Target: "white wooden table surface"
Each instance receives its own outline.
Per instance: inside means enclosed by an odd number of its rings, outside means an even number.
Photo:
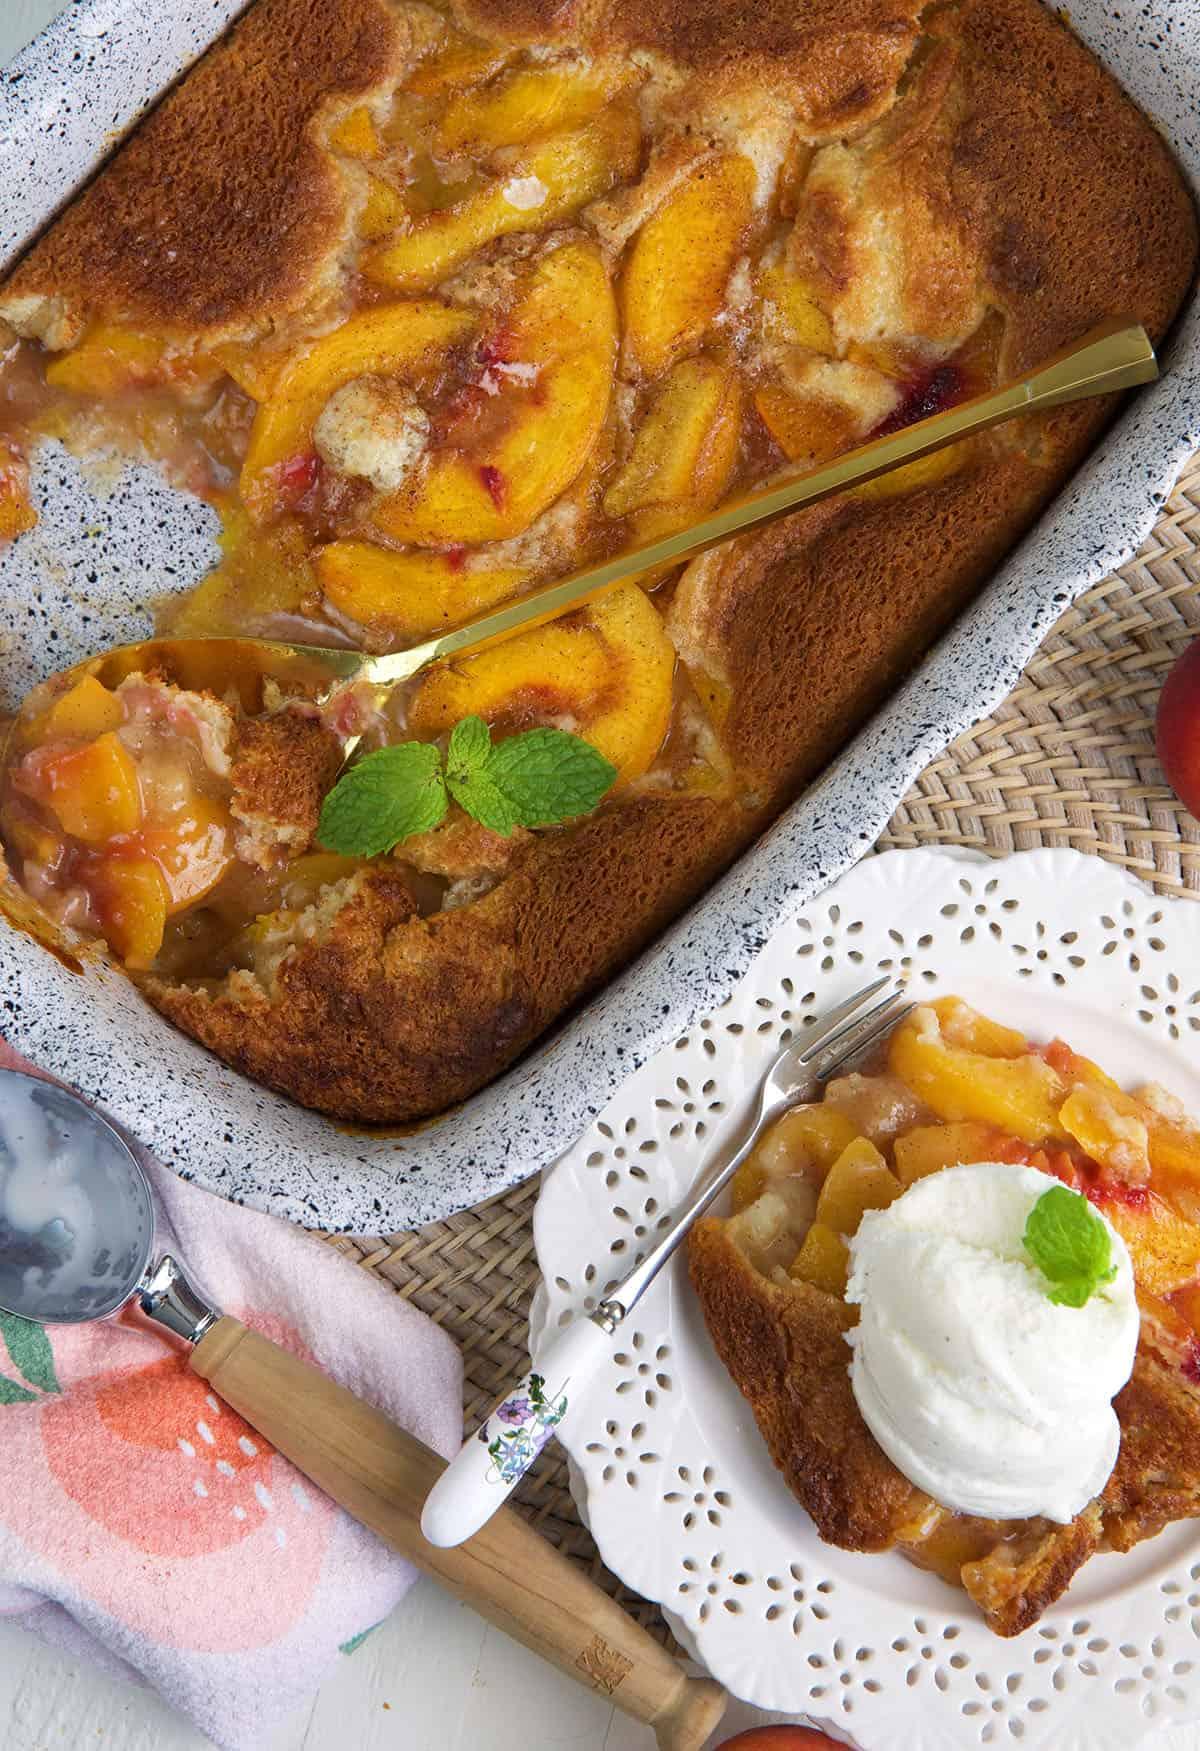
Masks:
[[[530,1722],[536,1720],[536,1751],[652,1751],[652,1735],[506,1639],[431,1585],[421,1580],[395,1614],[353,1655],[342,1660],[333,1678],[282,1727],[266,1751],[531,1751]],[[74,1751],[87,1744],[115,1751],[205,1751],[210,1742],[151,1696],[107,1679],[8,1625],[0,1624],[0,1746],[5,1751]],[[66,0],[0,0],[0,66],[64,7]],[[1145,1742],[1145,1751],[1200,1751],[1200,1727],[1155,1734]],[[719,1736],[764,1718],[735,1703]]]

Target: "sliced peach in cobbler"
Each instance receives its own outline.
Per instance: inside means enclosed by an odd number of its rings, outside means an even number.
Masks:
[[[448,537],[471,545],[521,534],[575,480],[595,445],[609,406],[617,337],[615,304],[600,252],[593,243],[567,242],[549,252],[536,264],[508,318],[486,343],[486,368],[494,367],[500,383],[491,394],[469,386],[460,402],[449,407],[431,438],[427,465],[375,511],[376,526],[392,540],[417,545],[444,545]]]
[[[652,539],[698,519],[722,499],[736,466],[740,436],[741,394],[737,373],[704,355],[682,360],[661,379],[637,428],[629,456],[607,486],[602,504],[608,517],[630,518],[633,534],[640,540]]]
[[[830,317],[822,306],[815,288],[797,273],[784,252],[780,251],[764,257],[758,274],[757,287],[762,303],[762,322],[767,339],[786,346],[799,347],[825,356],[836,356],[838,350]]]
[[[464,547],[442,552],[424,550],[394,551],[360,541],[348,540],[331,543],[317,554],[316,569],[326,604],[361,632],[364,645],[402,646],[465,621],[516,594],[530,576],[528,567],[492,565],[469,556]]]
[[[8,771],[3,810],[5,838],[20,864],[23,884],[57,922],[105,937],[113,951],[133,970],[150,966],[160,950],[168,918],[195,905],[220,883],[234,861],[235,824],[230,811],[230,713],[216,701],[134,675],[113,691],[87,673],[29,713],[17,727],[18,757]]]
[[[513,51],[501,44],[482,40],[455,29],[446,29],[440,46],[416,66],[407,82],[407,89],[420,97],[442,99],[447,94],[482,83],[505,66],[512,58]]]
[[[86,396],[108,396],[133,388],[168,384],[184,392],[211,388],[222,374],[220,364],[174,337],[101,321],[91,326],[71,351],[55,359],[46,367],[46,382],[50,387]]]
[[[704,159],[640,230],[631,249],[620,286],[626,350],[635,366],[648,376],[656,376],[703,337],[723,305],[727,281],[753,220],[757,175],[753,162],[737,153],[731,153]],[[680,259],[688,261],[690,272],[680,273]]]
[[[416,683],[409,712],[409,727],[424,738],[448,731],[456,722],[474,714],[496,725],[548,721],[571,728],[607,758],[625,781],[637,777],[651,765],[666,735],[672,709],[675,654],[652,603],[638,587],[630,584],[561,620],[523,634],[462,661],[441,666]]]
[[[896,1029],[875,1067],[832,1081],[818,1104],[794,1108],[767,1131],[732,1183],[732,1214],[700,1222],[691,1240],[691,1274],[716,1348],[751,1405],[776,1464],[825,1539],[855,1549],[894,1548],[968,1591],[996,1632],[1013,1635],[1033,1623],[1095,1549],[1125,1549],[1177,1518],[1200,1514],[1200,1212],[1194,1200],[1200,1131],[1165,1091],[1152,1087],[1126,1093],[1100,1068],[1059,1041],[1036,1048],[1021,1034],[950,996],[918,1009]],[[996,1173],[1036,1168],[1102,1212],[1127,1246],[1142,1326],[1131,1378],[1114,1399],[1122,1440],[1115,1467],[1096,1496],[1068,1523],[1036,1515],[1002,1521],[948,1508],[912,1484],[873,1440],[852,1389],[847,1335],[860,1319],[861,1286],[847,1304],[854,1239],[867,1213],[903,1208],[935,1175],[996,1163]],[[958,1269],[982,1272],[985,1258],[966,1249]],[[919,1303],[923,1284],[914,1279],[910,1294]]]
[[[463,92],[449,103],[437,126],[436,144],[444,155],[473,157],[503,148],[524,145],[547,134],[578,127],[602,110],[621,87],[634,82],[636,75],[632,68],[569,60],[513,69],[489,84]]]
[[[534,228],[540,230],[559,224],[631,172],[636,162],[640,131],[635,107],[619,101],[588,122],[526,148],[513,148],[481,187],[458,204],[412,219],[394,238],[375,247],[364,259],[363,271],[374,283],[406,293],[432,289],[489,242]]]
[[[30,500],[28,466],[22,453],[11,441],[0,434],[0,543],[12,540],[35,526],[37,522],[37,515]]]
[[[283,372],[255,418],[241,475],[241,497],[253,516],[273,515],[310,482],[316,467],[320,422],[330,422],[331,403],[357,385],[365,406],[359,422],[376,452],[420,453],[427,420],[416,399],[399,386],[432,376],[454,348],[465,345],[477,326],[472,313],[433,302],[415,301],[366,309],[297,356]]]

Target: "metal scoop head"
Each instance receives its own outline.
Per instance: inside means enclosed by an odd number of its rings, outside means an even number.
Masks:
[[[150,1187],[138,1161],[116,1129],[93,1108],[56,1084],[12,1070],[0,1070],[0,1309],[39,1323],[76,1323],[110,1316],[135,1294],[146,1273],[154,1238],[154,1209]]]

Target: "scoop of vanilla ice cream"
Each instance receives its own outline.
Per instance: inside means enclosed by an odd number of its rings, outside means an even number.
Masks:
[[[1052,1303],[1047,1282],[1023,1247],[1029,1211],[1058,1180],[1029,1167],[984,1163],[946,1169],[917,1181],[890,1208],[866,1213],[852,1242],[848,1300],[861,1308],[859,1325],[850,1334],[852,1387],[862,1415],[879,1445],[903,1474],[946,1508],[993,1518],[1043,1516],[1065,1524],[1104,1486],[1116,1460],[1121,1432],[1111,1401],[1131,1374],[1140,1327],[1131,1266],[1125,1243],[1108,1225],[1116,1276],[1079,1308]]]

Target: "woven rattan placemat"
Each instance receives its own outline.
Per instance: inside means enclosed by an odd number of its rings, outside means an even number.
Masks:
[[[998,855],[1039,845],[1070,846],[1109,858],[1165,892],[1200,894],[1200,827],[1164,784],[1153,750],[1154,711],[1159,687],[1174,657],[1200,629],[1200,463],[1197,457],[1187,470],[1147,543],[1129,564],[1087,593],[1056,625],[1007,700],[927,768],[891,819],[879,849],[953,843]],[[466,1421],[470,1426],[526,1364],[527,1314],[537,1276],[531,1229],[536,1180],[500,1197],[419,1232],[375,1240],[337,1238],[329,1242],[444,1325],[464,1352]],[[523,1488],[519,1501],[542,1531],[581,1560],[647,1624],[666,1633],[657,1609],[628,1595],[604,1569],[568,1495],[565,1460],[552,1444]]]

